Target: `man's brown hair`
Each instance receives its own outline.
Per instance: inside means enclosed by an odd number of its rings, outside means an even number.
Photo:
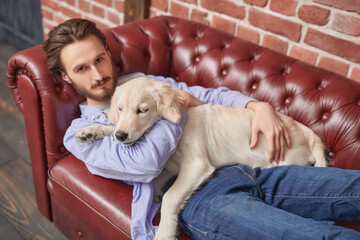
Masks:
[[[55,75],[61,75],[61,72],[65,72],[63,65],[60,58],[60,53],[63,48],[67,45],[83,39],[91,35],[97,36],[107,51],[109,48],[104,35],[96,26],[95,23],[85,19],[70,19],[60,24],[54,28],[49,32],[49,38],[43,42],[42,47],[48,59],[47,66],[50,72]]]

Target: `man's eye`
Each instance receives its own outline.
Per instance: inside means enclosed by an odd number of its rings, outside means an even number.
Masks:
[[[103,61],[103,57],[99,57],[96,59],[96,63],[99,63]]]
[[[77,70],[77,72],[81,72],[85,70],[85,67],[79,67]]]

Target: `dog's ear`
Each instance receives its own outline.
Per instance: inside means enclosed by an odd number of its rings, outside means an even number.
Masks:
[[[155,85],[154,93],[154,97],[156,101],[157,105],[157,109],[160,116],[161,117],[167,120],[176,124],[180,122],[181,118],[181,114],[180,110],[182,103],[181,91],[174,89],[173,89],[167,84],[163,83],[159,83]]]
[[[111,99],[111,101],[109,113],[109,117],[108,117],[110,121],[115,125],[118,120],[119,116],[117,104],[118,98],[117,99],[118,93],[118,92],[116,89]]]

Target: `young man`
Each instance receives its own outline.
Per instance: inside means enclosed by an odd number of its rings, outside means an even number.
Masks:
[[[180,216],[179,221],[185,231],[195,239],[355,239],[360,239],[360,233],[352,230],[335,226],[329,221],[346,221],[360,219],[360,171],[343,170],[334,168],[321,168],[294,166],[269,168],[265,170],[251,169],[241,165],[218,169],[212,179],[190,198]],[[86,102],[80,105],[81,117],[73,121],[64,138],[64,143],[68,150],[85,163],[91,173],[105,177],[122,180],[134,186],[132,210],[132,238],[137,239],[153,239],[155,228],[150,224],[159,206],[152,201],[152,181],[161,171],[166,161],[173,152],[181,136],[186,120],[186,112],[182,111],[182,119],[179,126],[160,119],[142,139],[130,146],[121,145],[110,136],[90,144],[77,142],[74,137],[76,132],[85,127],[95,124],[107,125],[111,124],[107,117],[109,102],[116,86],[117,78],[105,38],[91,21],[74,19],[67,21],[53,29],[44,43],[43,48],[48,58],[48,68],[54,74],[60,74],[65,81],[73,85],[79,93],[86,97]],[[178,83],[170,78],[147,76],[169,83],[172,87],[187,91],[196,97],[190,97],[184,109],[201,103],[198,99],[204,102],[250,108],[255,112],[250,147],[255,147],[259,132],[265,135],[269,146],[269,160],[282,161],[285,145],[290,145],[289,137],[283,124],[277,117],[269,104],[255,101],[235,91],[231,91],[225,88],[213,89],[206,89],[199,86],[189,87],[183,83]],[[136,74],[124,76],[128,78],[141,75]],[[260,120],[269,119],[266,123]]]

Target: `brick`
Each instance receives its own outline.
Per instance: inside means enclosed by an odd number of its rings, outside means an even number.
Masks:
[[[344,14],[340,13],[336,13],[331,27],[335,30],[339,32],[354,36],[359,36],[360,34],[360,18]]]
[[[246,14],[244,6],[240,6],[228,0],[224,0],[220,1],[216,0],[202,0],[201,2],[201,6],[209,10],[225,14],[232,17],[239,19],[244,19]]]
[[[309,45],[316,47],[333,54],[342,57],[351,61],[359,63],[360,61],[360,50],[359,52],[360,45],[350,41],[342,39],[323,33],[311,28],[309,28],[306,34],[304,42]]]
[[[298,13],[299,18],[308,23],[310,23],[318,25],[324,25],[328,23],[330,14],[331,13],[330,10],[320,7],[313,5],[302,5],[299,10]]]
[[[356,81],[360,82],[360,68],[354,67],[351,73],[350,78]]]
[[[328,70],[339,74],[345,76],[346,76],[347,72],[349,68],[349,64],[339,61],[329,57],[322,57],[319,62],[317,66]]]
[[[80,13],[75,11],[71,9],[66,6],[62,5],[64,6],[60,6],[60,11],[66,16],[70,18],[81,18],[81,14]]]
[[[100,7],[96,5],[92,5],[92,13],[96,16],[103,18],[105,17],[105,9],[102,7]]]
[[[66,0],[66,2],[67,4],[75,7],[76,3],[75,4],[75,0]]]
[[[114,5],[115,10],[119,12],[124,13],[124,1],[122,0],[115,0]],[[152,1],[152,3],[157,1],[153,0]]]
[[[272,0],[270,4],[270,9],[274,11],[278,12],[285,15],[291,16],[295,16],[297,4],[298,4],[298,0]]]
[[[95,2],[108,6],[112,6],[112,0],[95,0]]]
[[[199,22],[206,25],[210,25],[210,23],[208,19],[208,12],[202,11],[195,9],[193,9],[191,13],[191,15],[190,19],[194,21]]]
[[[88,19],[95,23],[97,27],[101,30],[107,29],[111,27],[109,24],[99,21],[97,19],[90,17]]]
[[[151,0],[151,7],[153,7],[166,12],[168,9],[168,1],[160,0]]]
[[[79,9],[87,13],[90,13],[90,3],[86,0],[79,0]]]
[[[41,9],[42,13],[42,17],[49,20],[53,20],[54,18],[54,14],[50,11],[46,10],[48,9],[43,8]]]
[[[260,34],[256,31],[246,27],[239,25],[238,25],[236,33],[236,36],[243,39],[254,43],[259,44],[260,36]]]
[[[234,34],[235,26],[235,22],[228,20],[214,14],[212,22],[212,27],[214,27],[224,32],[228,33],[232,35]]]
[[[118,25],[121,23],[121,19],[120,18],[119,13],[110,11],[107,11],[107,19],[111,22]]]
[[[263,29],[274,33],[288,38],[291,40],[296,41],[298,42],[300,38],[302,26],[300,24],[271,15],[259,10],[252,8],[249,12],[249,21],[252,25]]]
[[[189,10],[188,7],[185,6],[172,1],[170,5],[170,14],[177,17],[185,19],[187,19],[189,14]]]
[[[252,5],[260,6],[261,7],[265,7],[268,1],[266,0],[244,0],[245,3]]]
[[[318,54],[315,52],[311,51],[299,46],[295,45],[291,48],[289,56],[290,55],[292,57],[308,63],[314,65],[316,61]]]
[[[41,0],[41,4],[45,6],[50,8],[55,11],[58,11],[59,9],[58,1],[54,0]]]
[[[55,13],[54,19],[55,17],[55,22],[58,24],[62,23],[66,20],[61,14]]]
[[[268,35],[265,35],[263,40],[262,45],[263,46],[265,47],[281,53],[286,54],[288,48],[288,44],[286,41],[282,40],[281,39],[271,35],[267,34]]]
[[[314,0],[312,1],[317,2],[325,5],[330,6],[347,11],[355,12],[360,13],[360,0]]]

